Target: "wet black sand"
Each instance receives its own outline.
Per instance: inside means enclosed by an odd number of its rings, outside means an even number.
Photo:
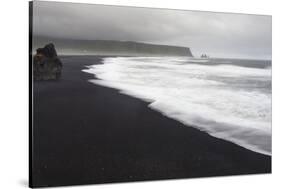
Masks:
[[[212,137],[205,133],[191,127],[186,126],[159,113],[148,108],[146,103],[138,99],[121,94],[116,90],[92,84],[87,81],[95,76],[81,71],[87,65],[100,63],[100,57],[62,57],[64,65],[62,79],[57,82],[34,82],[34,103],[33,150],[32,181],[31,186],[37,187],[42,186],[53,186],[135,181],[180,178],[186,178],[246,174],[271,173],[271,157],[256,153],[226,141]]]

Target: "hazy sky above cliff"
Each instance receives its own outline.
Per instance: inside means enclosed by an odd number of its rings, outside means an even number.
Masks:
[[[198,56],[203,53],[206,53],[213,57],[271,58],[272,21],[270,16],[263,16],[239,14],[229,14],[204,12],[141,8],[94,5],[35,1],[34,6],[34,34],[37,35],[61,38],[100,40],[111,40],[134,41],[161,44],[173,45],[190,47],[191,51]]]

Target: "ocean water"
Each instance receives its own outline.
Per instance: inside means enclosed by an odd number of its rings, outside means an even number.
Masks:
[[[136,97],[149,102],[149,107],[162,113],[163,115],[176,120],[188,126],[194,127],[206,132],[211,135],[234,143],[256,152],[271,155],[271,119],[272,115],[271,104],[271,61],[240,60],[226,59],[200,59],[184,57],[116,57],[114,58],[103,58],[103,64],[89,66],[89,67],[83,71],[94,74],[97,79],[90,80],[90,82],[100,85],[117,89],[122,93]]]

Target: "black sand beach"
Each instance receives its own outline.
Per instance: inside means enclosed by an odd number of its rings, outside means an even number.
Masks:
[[[87,81],[95,76],[80,71],[86,66],[100,63],[100,57],[78,57],[62,57],[61,59],[64,64],[62,78],[59,82],[34,82],[34,90],[33,151],[33,157],[34,163],[32,167],[33,176],[32,181],[34,187],[118,182],[163,179],[186,178],[247,174],[271,173],[271,157],[256,153],[234,144],[211,136],[194,128],[186,126],[159,113],[148,108],[146,103],[140,100],[120,93],[116,90],[92,84]]]

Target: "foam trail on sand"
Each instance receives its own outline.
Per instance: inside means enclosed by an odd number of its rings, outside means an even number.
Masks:
[[[271,67],[263,68],[239,66],[244,62],[239,61],[239,65],[231,64],[231,60],[226,60],[225,63],[210,65],[209,60],[179,57],[118,57],[114,58],[103,58],[103,64],[90,66],[83,71],[94,74],[98,78],[89,81],[99,85],[118,89],[123,93],[142,99],[149,102],[149,107],[160,112],[164,115],[179,121],[186,125],[192,126],[206,132],[215,137],[224,139],[232,142],[251,150],[264,154],[271,155]]]

